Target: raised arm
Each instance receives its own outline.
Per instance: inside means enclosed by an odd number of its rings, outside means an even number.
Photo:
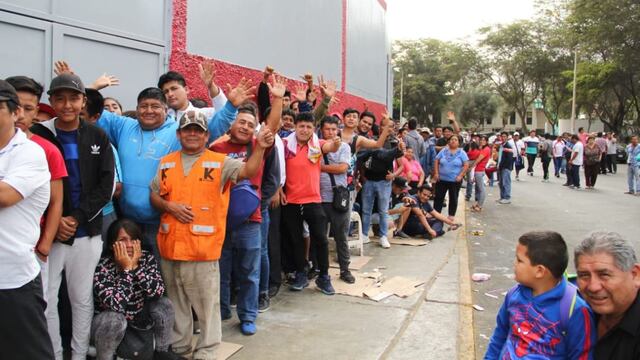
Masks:
[[[230,127],[236,116],[238,106],[239,106],[244,102],[254,97],[255,86],[251,86],[248,80],[243,77],[238,84],[234,87],[227,83],[228,91],[228,98],[229,100],[220,111],[216,111],[213,117],[208,122],[208,128],[210,135],[209,142],[212,142],[225,133]]]
[[[267,86],[271,95],[272,95],[273,99],[271,103],[271,110],[267,118],[265,123],[268,128],[275,134],[280,126],[281,119],[283,106],[283,97],[286,90],[286,82],[285,78],[276,74],[272,74],[272,83],[267,83]]]
[[[238,173],[237,180],[250,179],[254,177],[258,172],[263,159],[265,150],[273,146],[275,138],[273,132],[267,127],[262,127],[258,135],[255,148],[252,152],[249,158],[243,165]]]

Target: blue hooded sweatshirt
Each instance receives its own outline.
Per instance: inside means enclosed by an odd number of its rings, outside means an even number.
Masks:
[[[174,117],[168,115],[161,127],[151,130],[143,130],[137,120],[127,117],[117,115],[108,111],[103,111],[101,116],[97,123],[107,134],[110,140],[118,150],[122,171],[122,192],[120,198],[121,209],[126,217],[140,223],[155,224],[159,222],[160,214],[150,203],[150,184],[157,171],[160,159],[165,156],[182,148],[176,134],[178,123]],[[237,109],[228,101],[208,122],[208,126],[210,135],[209,142],[219,137],[225,133],[235,119]]]
[[[564,294],[567,283],[564,277],[561,282],[551,290],[534,297],[531,289],[522,285],[517,285],[515,289],[509,292],[497,316],[497,326],[491,338],[484,359],[488,360],[493,359],[505,360],[510,359],[543,359],[558,360],[562,359],[591,360],[597,335],[593,313],[582,298],[576,295],[576,301],[572,312],[565,329],[561,326],[560,302]]]

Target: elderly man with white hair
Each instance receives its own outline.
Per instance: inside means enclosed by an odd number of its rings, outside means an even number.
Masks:
[[[582,295],[596,314],[598,340],[593,359],[640,359],[640,297],[638,292],[640,288],[640,266],[638,262],[632,245],[619,234],[614,232],[593,232],[579,244],[574,251],[574,259],[578,277],[577,283]]]

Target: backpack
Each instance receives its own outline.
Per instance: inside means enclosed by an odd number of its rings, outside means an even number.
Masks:
[[[577,297],[579,296],[577,287],[571,283],[567,279],[565,290],[563,295],[560,301],[560,328],[562,336],[566,337],[568,333],[569,320],[571,317],[575,308],[575,305],[577,301]],[[516,285],[510,289],[505,297],[508,299],[512,296],[518,286]]]

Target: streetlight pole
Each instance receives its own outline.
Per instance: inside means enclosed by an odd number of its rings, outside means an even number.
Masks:
[[[578,59],[577,46],[574,52],[574,59],[573,82],[573,88],[572,101],[571,120],[570,118],[571,124],[571,134],[575,133],[576,110],[576,104],[577,70],[577,61]]]

